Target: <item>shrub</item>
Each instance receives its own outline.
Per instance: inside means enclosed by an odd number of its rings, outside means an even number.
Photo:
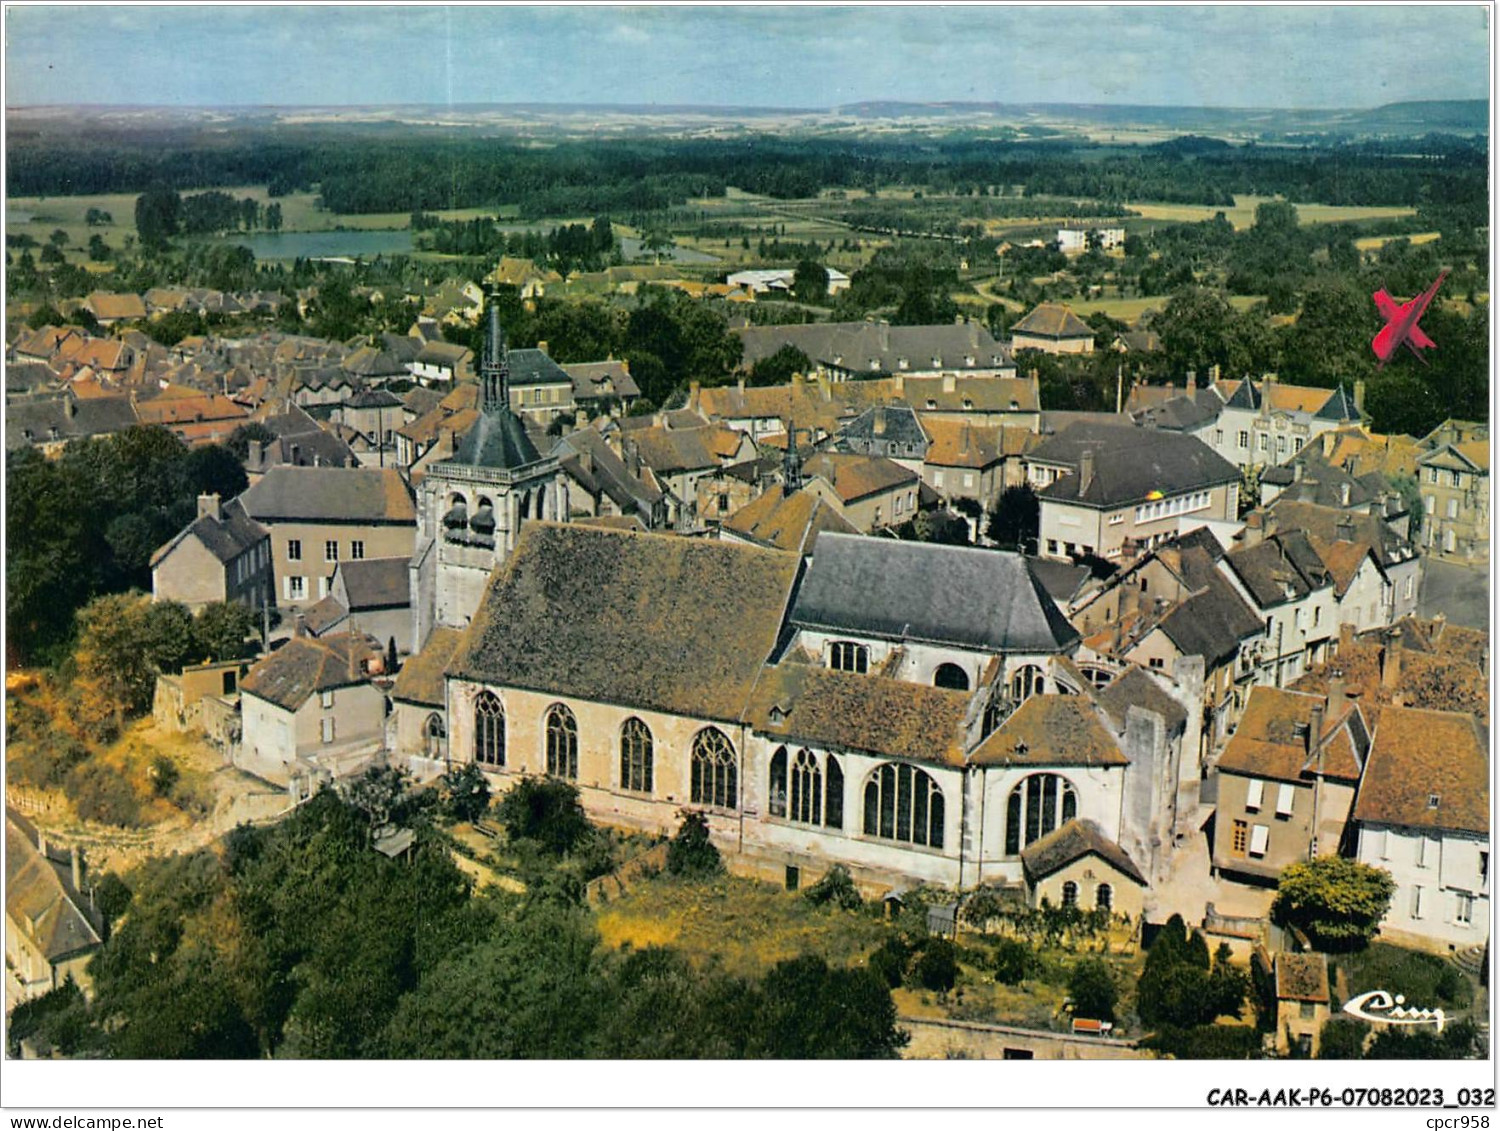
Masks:
[[[172,760],[163,755],[158,755],[153,759],[149,773],[152,783],[153,791],[157,797],[165,797],[169,795],[180,778],[180,770]]]
[[[542,850],[554,856],[564,856],[594,831],[583,809],[577,788],[567,782],[548,778],[526,777],[502,797],[498,807],[498,816],[512,841],[525,839],[535,842]]]
[[[1319,949],[1327,951],[1359,950],[1370,941],[1389,907],[1395,884],[1389,872],[1345,857],[1331,856],[1289,865],[1281,874],[1273,914],[1283,922],[1302,929]]]
[[[712,844],[706,816],[698,811],[682,810],[682,824],[669,845],[666,860],[666,869],[669,874],[685,877],[709,877],[721,874],[724,870],[723,862],[716,847]]]
[[[1262,1056],[1261,1036],[1254,1028],[1246,1026],[1216,1025],[1203,1025],[1185,1028],[1165,1026],[1142,1042],[1141,1046],[1178,1059],[1258,1059]]]
[[[957,952],[953,943],[945,938],[936,937],[926,940],[912,970],[912,977],[924,988],[932,991],[945,993],[953,988],[958,976]]]
[[[1020,940],[1003,938],[996,948],[994,962],[994,969],[997,980],[1007,985],[1017,985],[1028,977],[1033,976],[1038,966],[1037,956],[1030,946]]]
[[[478,819],[490,805],[490,787],[484,774],[476,763],[467,763],[460,767],[451,769],[442,775],[441,781],[445,791],[444,804],[444,813],[454,821],[472,822]]]
[[[1363,1043],[1369,1030],[1368,1024],[1353,1018],[1334,1017],[1326,1022],[1321,1030],[1318,1059],[1351,1060],[1361,1059],[1363,1055]]]
[[[144,824],[141,812],[141,801],[131,783],[113,768],[97,760],[88,760],[74,767],[64,783],[64,791],[72,802],[75,810],[80,818],[123,827],[138,827]]]
[[[1068,983],[1069,993],[1073,1000],[1075,1016],[1110,1022],[1115,1021],[1115,1009],[1118,993],[1111,970],[1107,964],[1098,959],[1086,959],[1074,967]]]
[[[816,906],[831,903],[845,910],[857,910],[863,906],[863,901],[846,867],[841,864],[836,864],[819,881],[806,890],[805,897]]]
[[[1466,1018],[1450,1025],[1440,1034],[1426,1028],[1404,1034],[1393,1027],[1378,1033],[1372,1041],[1365,1055],[1365,1059],[1465,1059],[1480,1056],[1480,1038],[1478,1030],[1473,1021]]]
[[[891,935],[885,939],[871,955],[868,961],[869,969],[884,979],[889,988],[897,988],[904,983],[912,952],[910,944],[900,935]]]

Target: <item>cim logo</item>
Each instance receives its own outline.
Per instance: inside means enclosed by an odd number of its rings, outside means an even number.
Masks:
[[[1384,990],[1375,990],[1359,995],[1344,1004],[1343,1011],[1362,1020],[1384,1024],[1407,1025],[1433,1024],[1440,1034],[1446,1023],[1446,1016],[1442,1008],[1430,1010],[1405,1007],[1405,996],[1398,994],[1393,997]]]

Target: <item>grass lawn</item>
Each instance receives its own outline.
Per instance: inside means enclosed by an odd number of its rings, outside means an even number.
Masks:
[[[1232,208],[1143,202],[1130,202],[1125,206],[1145,219],[1174,222],[1195,222],[1212,219],[1216,212],[1223,211],[1235,230],[1243,230],[1253,225],[1256,206],[1276,198],[1246,195],[1235,197],[1235,204]],[[1328,223],[1410,216],[1415,214],[1415,209],[1395,206],[1360,207],[1313,204],[1295,204],[1302,224]]]
[[[613,948],[627,943],[638,948],[653,945],[672,946],[698,965],[717,961],[728,974],[758,977],[776,963],[806,953],[816,954],[835,966],[858,964],[892,931],[875,909],[854,912],[815,906],[802,896],[763,882],[731,876],[701,883],[662,876],[635,881],[626,895],[598,907],[597,925],[605,944]]]
[[[1464,1010],[1472,1003],[1474,989],[1470,980],[1449,961],[1436,955],[1373,941],[1364,951],[1329,956],[1331,982],[1336,968],[1343,971],[1348,980],[1348,990],[1351,996],[1378,989],[1394,994],[1404,994],[1409,1004],[1426,1009],[1437,1005]]]

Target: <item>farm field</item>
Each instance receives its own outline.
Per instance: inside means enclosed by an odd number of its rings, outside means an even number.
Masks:
[[[1440,238],[1440,232],[1433,231],[1403,235],[1369,236],[1354,240],[1356,248],[1362,251],[1377,250],[1393,240],[1405,238],[1412,244],[1416,245],[1434,242]]]
[[[1083,301],[1069,300],[1067,305],[1082,318],[1099,311],[1122,321],[1133,322],[1148,310],[1161,310],[1171,295],[1099,299]],[[1264,300],[1264,296],[1228,296],[1229,303],[1237,310],[1243,311]]]
[[[1212,219],[1216,212],[1223,211],[1236,231],[1252,227],[1256,206],[1273,200],[1272,196],[1235,196],[1235,204],[1232,208],[1141,202],[1129,202],[1125,207],[1140,214],[1140,219],[1174,222],[1194,222]],[[1350,207],[1295,203],[1302,224],[1349,222],[1410,216],[1415,214],[1415,209],[1404,207]]]

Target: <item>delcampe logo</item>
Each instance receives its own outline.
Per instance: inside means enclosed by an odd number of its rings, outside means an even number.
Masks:
[[[1357,996],[1344,1004],[1343,1011],[1359,1019],[1383,1024],[1412,1025],[1434,1024],[1441,1033],[1446,1023],[1446,1015],[1441,1008],[1431,1010],[1406,1007],[1404,996],[1399,994],[1393,996],[1382,990],[1374,990]]]

